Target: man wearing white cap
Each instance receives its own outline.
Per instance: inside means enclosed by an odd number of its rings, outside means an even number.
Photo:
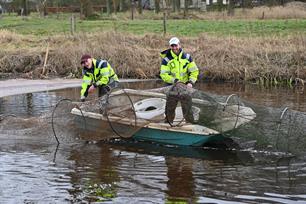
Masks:
[[[170,48],[160,53],[162,60],[160,71],[160,76],[165,83],[169,85],[173,84],[177,84],[178,82],[186,84],[179,87],[185,86],[191,89],[197,80],[199,73],[199,71],[195,63],[192,59],[190,55],[184,52],[181,47],[179,39],[176,37],[172,37],[169,41]],[[192,122],[193,120],[191,116],[191,97],[185,94],[177,94],[172,96],[168,95],[167,99],[166,108],[166,117],[167,121],[171,124],[175,117],[175,109],[177,105],[178,101],[180,101],[182,106],[184,117],[188,122]],[[175,91],[179,86],[175,86],[171,89],[174,94],[177,90]],[[180,100],[178,96],[178,95],[180,95]]]
[[[169,84],[173,84],[177,82],[181,82],[186,84],[189,87],[193,87],[193,86],[197,80],[199,73],[199,71],[195,63],[192,59],[190,55],[190,54],[183,52],[182,48],[181,47],[179,39],[176,37],[172,37],[169,41],[170,48],[162,52],[161,53],[162,61],[160,71],[160,76],[165,83]]]

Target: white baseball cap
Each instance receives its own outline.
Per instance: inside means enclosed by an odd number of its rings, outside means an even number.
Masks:
[[[172,37],[169,41],[169,45],[178,45],[180,42],[178,38],[176,37]]]

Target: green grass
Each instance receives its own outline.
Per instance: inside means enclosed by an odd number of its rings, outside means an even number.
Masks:
[[[169,34],[181,36],[196,36],[200,34],[205,33],[220,36],[285,36],[293,34],[306,34],[306,19],[286,20],[210,20],[167,20],[167,33]],[[70,34],[70,24],[69,15],[63,15],[58,19],[54,16],[50,16],[46,18],[39,18],[35,14],[25,19],[20,17],[4,15],[0,20],[0,29],[4,29],[21,34],[30,34],[40,36],[40,35],[45,36],[57,34]],[[162,20],[109,20],[83,20],[77,19],[76,28],[76,32],[87,32],[106,31],[113,30],[121,32],[125,32],[142,35],[143,34],[150,33],[163,34],[163,24]]]

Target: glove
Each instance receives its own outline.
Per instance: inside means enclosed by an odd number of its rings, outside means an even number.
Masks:
[[[104,87],[107,92],[109,92],[111,90],[110,86],[107,85]]]
[[[81,96],[81,100],[80,98],[81,102],[85,102],[85,96]]]

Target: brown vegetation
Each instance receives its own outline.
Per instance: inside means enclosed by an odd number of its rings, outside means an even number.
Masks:
[[[108,60],[121,78],[154,78],[159,74],[160,62],[159,52],[169,47],[167,43],[170,36],[164,37],[157,35],[151,35],[139,36],[110,32],[81,35],[72,37],[56,36],[48,39],[33,41],[27,36],[19,36],[16,34],[5,31],[0,31],[0,44],[2,48],[0,52],[0,73],[5,76],[9,75],[12,77],[18,76],[29,78],[62,77],[81,77],[80,56],[86,52],[97,58],[102,58]],[[196,38],[181,38],[183,48],[186,52],[190,53],[200,69],[202,74],[206,78],[217,80],[232,80],[239,81],[244,80],[251,81],[255,80],[276,82],[287,80],[296,80],[300,82],[306,80],[306,36],[301,36],[266,38],[237,38],[233,37],[223,38],[219,38],[203,35]],[[43,76],[41,75],[43,67],[48,40],[50,48],[46,66],[47,73]],[[16,51],[18,47],[23,47],[23,50]]]

